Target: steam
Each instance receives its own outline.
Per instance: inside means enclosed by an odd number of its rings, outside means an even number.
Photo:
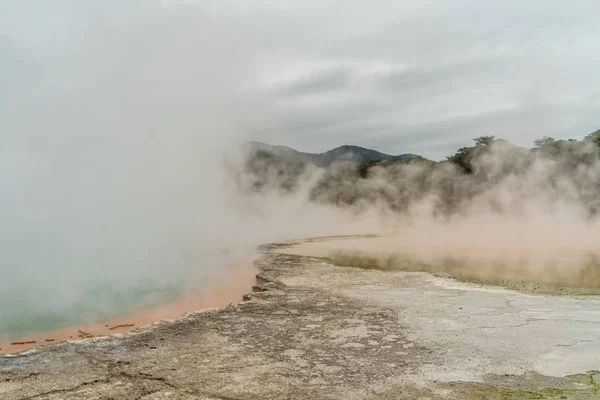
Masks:
[[[13,336],[35,330],[53,328],[83,319],[96,320],[124,310],[128,304],[141,305],[172,298],[183,290],[202,289],[211,270],[242,262],[250,265],[257,245],[294,236],[337,232],[343,213],[329,212],[327,207],[306,204],[302,199],[266,196],[259,202],[247,202],[241,199],[227,171],[241,161],[235,150],[245,140],[244,119],[247,114],[260,119],[259,97],[248,102],[242,89],[247,83],[241,71],[252,67],[244,52],[245,40],[256,40],[238,24],[226,20],[218,26],[200,9],[158,9],[121,21],[109,18],[82,29],[81,36],[57,37],[56,49],[18,48],[34,66],[36,84],[29,90],[20,90],[2,113],[3,144],[0,150],[0,220],[0,336]]]
[[[505,141],[489,138],[470,148],[458,150],[461,157],[450,157],[452,161],[438,162],[417,159],[407,162],[374,164],[370,166],[341,163],[327,170],[316,172],[312,167],[271,156],[249,155],[246,172],[256,177],[252,187],[256,192],[300,193],[300,187],[308,199],[319,204],[330,204],[358,215],[368,211],[384,217],[388,224],[385,231],[396,233],[392,237],[328,244],[305,254],[327,257],[335,264],[387,270],[425,271],[473,281],[482,281],[519,287],[569,288],[579,292],[583,289],[600,290],[600,248],[597,243],[600,226],[598,203],[600,164],[600,148],[591,134],[586,140],[557,142],[530,149],[515,146]]]
[[[216,22],[217,7],[187,6],[180,2],[150,2],[148,7],[113,14],[111,6],[86,4],[71,15],[63,9],[58,20],[28,21],[38,28],[0,41],[0,51],[8,50],[18,62],[1,92],[0,210],[0,337],[72,323],[74,318],[95,320],[123,310],[123,304],[146,304],[176,296],[183,290],[202,289],[211,270],[250,260],[258,244],[306,236],[412,229],[414,239],[425,248],[443,240],[455,248],[504,244],[508,246],[563,248],[573,246],[594,250],[599,231],[597,218],[600,169],[596,148],[581,146],[572,154],[544,155],[496,141],[472,160],[473,174],[467,175],[456,164],[421,161],[369,168],[362,177],[355,164],[343,163],[327,169],[276,159],[258,159],[242,145],[254,133],[250,127],[280,127],[270,121],[272,109],[289,110],[258,88],[257,78],[286,61],[288,46],[299,43],[312,50],[314,44],[305,42],[306,27],[297,25],[297,15],[284,20],[290,28],[288,40],[278,44],[262,23],[245,24],[236,13],[223,13]],[[348,54],[362,73],[352,74],[371,80],[371,64]],[[305,85],[287,93],[298,94],[312,85]],[[331,43],[322,44],[322,52],[329,55]],[[334,88],[347,81],[334,79]],[[275,27],[282,21],[267,21]]]
[[[340,162],[327,169],[317,169],[310,163],[280,155],[257,151],[248,155],[245,167],[246,180],[237,183],[241,191],[261,194],[269,192],[287,193],[304,192],[310,201],[320,204],[330,204],[357,212],[375,208],[382,213],[392,213],[407,222],[420,224],[450,222],[462,224],[471,219],[481,226],[480,218],[486,219],[489,215],[544,223],[548,220],[581,227],[597,223],[600,164],[599,146],[590,140],[569,141],[555,147],[526,149],[513,145],[506,141],[490,138],[489,143],[461,149],[450,161],[434,162],[418,157],[406,162],[362,164]],[[242,184],[251,181],[250,187]]]

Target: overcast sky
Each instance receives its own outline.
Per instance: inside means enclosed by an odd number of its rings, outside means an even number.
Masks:
[[[67,104],[83,120],[66,141],[87,135],[84,117],[104,114],[104,108],[118,107],[123,116],[154,93],[167,93],[174,98],[173,106],[194,108],[198,104],[214,101],[245,138],[294,147],[302,151],[321,152],[342,144],[356,144],[393,154],[411,152],[439,160],[480,135],[496,135],[528,147],[538,136],[580,137],[600,127],[600,8],[597,0],[490,0],[354,1],[314,0],[212,1],[174,0],[40,1],[0,0],[0,133],[4,147],[17,137],[30,135],[52,141],[56,132],[35,121],[46,121],[60,104]],[[192,122],[202,130],[201,118]]]

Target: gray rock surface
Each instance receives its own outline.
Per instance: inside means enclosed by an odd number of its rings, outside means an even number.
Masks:
[[[477,398],[482,390],[493,395],[498,388],[508,388],[501,398],[547,398],[543,397],[520,397],[544,388],[555,388],[565,398],[591,386],[563,377],[540,374],[520,357],[515,361],[511,352],[502,360],[503,347],[511,351],[511,343],[495,343],[493,334],[486,335],[487,347],[497,347],[494,357],[481,350],[482,343],[471,346],[472,355],[467,357],[468,344],[457,341],[431,340],[435,333],[435,322],[431,322],[421,338],[413,329],[420,318],[404,296],[397,302],[391,289],[430,293],[433,304],[443,304],[445,300],[439,291],[447,291],[456,298],[456,288],[436,287],[425,273],[387,273],[339,268],[323,263],[320,259],[281,253],[288,245],[263,246],[264,255],[257,263],[261,270],[253,293],[247,294],[241,302],[222,309],[213,309],[189,314],[177,320],[159,322],[127,334],[48,345],[19,354],[0,357],[0,399],[345,399],[412,399]],[[510,373],[493,373],[494,368],[477,368],[489,358],[495,365],[505,362]],[[463,304],[476,314],[486,313],[490,305],[467,304],[472,298]],[[480,327],[481,332],[512,329],[510,324]]]

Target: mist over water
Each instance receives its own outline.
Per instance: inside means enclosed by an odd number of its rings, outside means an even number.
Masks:
[[[31,76],[9,98],[1,114],[2,143],[0,158],[0,337],[11,337],[31,331],[44,330],[75,322],[96,320],[162,302],[188,291],[202,289],[209,271],[239,262],[251,262],[257,244],[298,234],[323,233],[312,223],[297,223],[303,202],[291,201],[273,204],[273,198],[249,205],[240,199],[226,172],[240,157],[235,154],[246,133],[238,121],[255,106],[238,91],[243,86],[238,69],[246,68],[243,39],[230,37],[227,27],[208,23],[208,16],[200,10],[170,11],[152,7],[140,14],[97,20],[65,37],[51,29],[52,36],[40,42],[17,41],[17,49],[31,65]],[[65,14],[65,28],[74,22]],[[92,11],[102,16],[106,9]],[[308,212],[318,213],[318,206]]]
[[[307,245],[300,248],[302,254],[324,257],[339,265],[388,270],[425,271],[467,280],[509,286],[513,288],[551,292],[568,288],[568,293],[600,294],[600,247],[597,242],[600,226],[599,212],[600,132],[595,132],[582,140],[558,141],[543,139],[530,149],[516,146],[504,140],[487,137],[478,138],[473,146],[460,149],[445,162],[437,162],[416,158],[408,161],[361,164],[342,162],[323,171],[297,160],[291,162],[275,151],[270,155],[260,151],[250,155],[246,170],[253,185],[241,189],[261,194],[267,192],[284,193],[291,196],[302,191],[313,203],[334,205],[357,215],[368,212],[387,222],[386,234],[393,234],[383,238]]]
[[[413,230],[412,240],[425,248],[441,241],[457,248],[503,244],[505,248],[578,246],[585,251],[596,249],[599,164],[595,147],[578,147],[577,154],[590,160],[571,167],[560,157],[531,157],[497,142],[474,161],[475,173],[470,178],[450,163],[373,166],[364,178],[356,173],[356,165],[340,164],[326,170],[305,166],[252,165],[241,143],[260,135],[325,146],[335,138],[342,143],[383,130],[424,132],[451,122],[447,133],[456,143],[459,127],[451,98],[436,95],[456,81],[439,77],[451,57],[441,57],[441,71],[428,69],[424,75],[444,82],[441,88],[428,86],[426,97],[409,91],[387,104],[391,91],[375,92],[392,79],[403,89],[405,78],[424,79],[410,72],[432,61],[414,49],[427,47],[432,31],[416,35],[416,43],[392,43],[391,47],[402,46],[407,62],[388,57],[390,51],[362,43],[363,55],[348,50],[366,39],[382,21],[373,15],[365,26],[358,24],[351,47],[326,19],[315,19],[312,7],[300,13],[318,26],[313,32],[294,22],[303,19],[280,10],[257,18],[256,11],[175,1],[121,4],[110,2],[31,7],[15,3],[5,15],[15,16],[0,24],[0,140],[0,337],[11,337],[83,321],[93,321],[159,304],[210,284],[208,277],[213,270],[249,261],[260,243],[318,235]],[[432,112],[417,108],[408,125],[389,125],[390,110],[408,110],[406,99],[429,97],[438,119],[417,129],[413,122],[428,119]],[[539,113],[526,120],[499,113],[508,126],[536,127]],[[417,6],[408,8],[406,18],[418,19],[427,14]],[[317,127],[322,136],[307,133],[306,127]],[[456,97],[464,100],[469,91],[459,90]],[[297,65],[309,72],[293,74]],[[439,138],[424,139],[439,147]],[[377,43],[388,43],[373,32]],[[466,130],[491,126],[486,122]],[[287,73],[300,79],[289,83]]]

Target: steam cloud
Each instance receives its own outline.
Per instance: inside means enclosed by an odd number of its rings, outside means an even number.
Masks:
[[[234,151],[244,139],[241,120],[255,109],[259,99],[248,102],[239,88],[243,87],[238,68],[248,68],[240,38],[231,36],[237,25],[214,25],[207,14],[196,10],[152,10],[125,21],[95,21],[80,37],[66,37],[57,55],[45,49],[18,48],[25,60],[31,54],[32,87],[16,90],[1,113],[3,136],[0,161],[0,305],[0,336],[13,336],[34,330],[53,328],[83,317],[94,320],[122,310],[128,304],[145,303],[174,296],[182,288],[201,289],[210,270],[241,262],[250,264],[257,245],[270,240],[338,231],[341,217],[317,205],[308,206],[299,199],[280,200],[267,196],[259,202],[248,202],[240,198],[227,172],[241,159]]]
[[[538,285],[554,287],[600,289],[600,249],[595,241],[600,230],[599,207],[600,179],[600,132],[595,132],[581,141],[566,141],[540,140],[534,149],[525,149],[491,137],[483,137],[474,147],[461,149],[446,162],[434,162],[418,158],[406,162],[362,164],[340,163],[327,170],[317,170],[301,161],[290,161],[278,154],[249,153],[245,171],[255,179],[245,190],[256,193],[275,192],[291,195],[301,190],[311,201],[321,204],[331,204],[359,215],[368,210],[387,217],[388,229],[399,235],[384,240],[360,242],[316,252],[330,258],[335,264],[390,270],[426,271],[497,284],[512,282],[511,287]]]
[[[252,71],[265,67],[247,52],[260,53],[269,49],[272,33],[242,23],[233,15],[222,15],[218,25],[204,9],[155,6],[122,18],[88,18],[76,35],[56,35],[48,42],[33,34],[13,43],[0,40],[0,50],[14,53],[19,79],[2,81],[2,145],[0,155],[0,336],[9,336],[53,325],[67,322],[68,314],[96,319],[122,306],[123,302],[167,296],[182,286],[195,289],[205,284],[204,276],[212,269],[248,259],[258,244],[302,236],[413,229],[412,240],[427,246],[443,241],[455,247],[496,245],[593,248],[598,234],[598,191],[600,167],[595,147],[578,146],[574,156],[534,154],[497,141],[472,160],[473,174],[466,174],[452,163],[432,164],[426,161],[372,167],[360,174],[354,164],[340,164],[325,170],[301,163],[257,159],[240,149],[248,134],[244,127],[268,124],[267,110],[273,101],[254,92],[250,99],[244,88],[252,85]],[[305,28],[292,26],[304,35]]]

